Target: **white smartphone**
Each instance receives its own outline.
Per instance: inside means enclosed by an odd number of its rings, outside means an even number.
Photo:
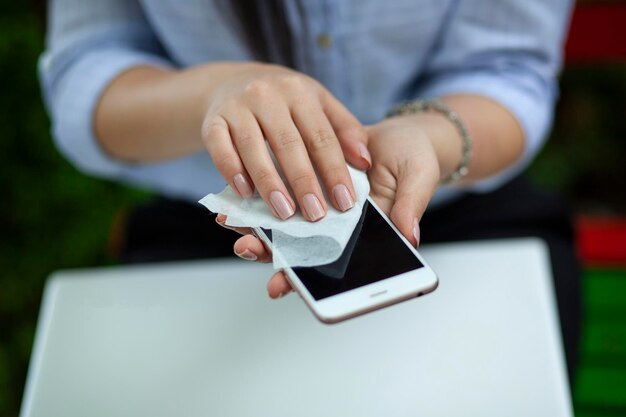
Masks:
[[[305,267],[287,268],[285,272],[290,284],[305,302],[316,317],[324,323],[336,323],[375,310],[434,291],[438,285],[438,277],[416,250],[400,233],[375,203],[368,196],[360,219],[341,257],[333,263],[316,267]],[[255,228],[254,233],[271,249],[271,230]],[[281,256],[275,252],[273,256]]]

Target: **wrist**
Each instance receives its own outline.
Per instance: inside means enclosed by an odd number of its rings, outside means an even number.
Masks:
[[[389,111],[388,116],[413,114],[414,115],[426,113],[434,113],[444,117],[456,130],[462,143],[462,153],[461,158],[457,167],[451,174],[439,182],[443,185],[456,182],[467,176],[469,172],[469,166],[472,160],[473,150],[473,140],[467,128],[457,113],[449,108],[444,102],[437,100],[428,101],[422,100],[415,100],[395,107]]]
[[[440,181],[449,178],[457,169],[461,158],[463,154],[463,144],[455,127],[443,114],[433,113],[428,113],[410,114],[395,116],[385,122],[403,124],[416,131],[415,136],[428,141],[433,149],[438,161],[440,172]]]

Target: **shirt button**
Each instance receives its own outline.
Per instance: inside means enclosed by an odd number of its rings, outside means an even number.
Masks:
[[[329,49],[332,45],[333,41],[331,36],[327,33],[323,33],[318,36],[317,41],[318,46],[322,49]]]

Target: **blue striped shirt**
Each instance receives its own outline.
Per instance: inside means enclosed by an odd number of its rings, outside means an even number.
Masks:
[[[294,67],[320,81],[366,125],[379,121],[391,107],[404,100],[462,93],[476,94],[496,100],[516,117],[525,132],[525,152],[516,164],[503,172],[467,187],[471,191],[484,191],[492,189],[522,170],[539,150],[550,128],[557,91],[556,77],[561,65],[561,52],[571,7],[570,0],[283,0],[287,21],[293,37]],[[95,138],[93,126],[94,109],[103,90],[121,72],[138,65],[183,68],[212,61],[240,61],[252,59],[252,54],[216,0],[51,0],[46,51],[41,56],[39,68],[45,99],[52,120],[53,136],[60,151],[81,170],[89,174],[116,179],[153,190],[172,197],[196,200],[207,193],[219,190],[226,184],[206,152],[162,163],[138,164],[117,160],[103,152]],[[434,199],[441,200],[458,191],[443,186]]]

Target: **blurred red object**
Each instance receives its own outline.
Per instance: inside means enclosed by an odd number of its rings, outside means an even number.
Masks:
[[[578,4],[574,10],[565,52],[567,63],[596,63],[600,61],[626,61],[626,2],[622,1],[618,2],[598,2]]]
[[[583,217],[578,218],[575,225],[576,229],[578,252],[582,262],[586,265],[609,266],[626,266],[626,218],[594,217]]]

